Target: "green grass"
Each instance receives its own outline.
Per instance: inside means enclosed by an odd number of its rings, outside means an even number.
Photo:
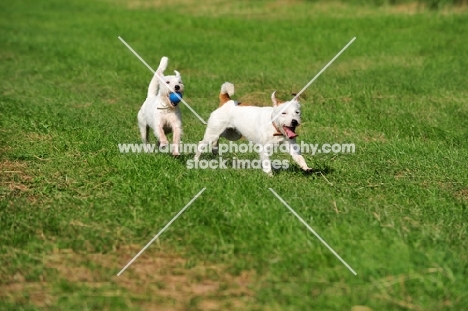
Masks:
[[[468,308],[468,211],[468,105],[466,79],[468,68],[468,16],[462,7],[441,12],[419,9],[411,14],[392,7],[357,6],[303,2],[208,2],[199,5],[186,0],[179,5],[163,5],[161,1],[5,1],[0,4],[0,78],[0,309],[11,310],[210,310],[348,310],[359,305],[375,310],[463,310]],[[169,70],[180,70],[186,86],[185,99],[205,120],[216,106],[220,85],[226,80],[236,84],[236,98],[267,105],[273,89],[284,99],[307,83],[353,36],[358,40],[306,91],[299,140],[312,143],[355,143],[356,154],[304,155],[309,165],[322,169],[325,175],[305,175],[294,165],[270,178],[259,170],[186,170],[186,161],[194,156],[186,153],[177,159],[161,154],[119,154],[117,143],[139,143],[136,115],[152,75],[116,38],[120,35],[154,68],[164,54],[170,58]],[[358,272],[354,277],[267,189],[273,188]],[[205,191],[176,222],[119,277],[115,274],[203,187]],[[203,135],[204,125],[183,106],[184,142],[198,142]],[[289,159],[288,155],[276,154],[273,159]],[[249,154],[242,157],[256,160],[257,155]]]
[[[446,7],[463,6],[467,4],[466,0],[349,0],[345,3],[351,3],[355,5],[381,6],[398,5],[409,5],[413,6],[417,5],[434,10],[438,10],[442,9]],[[320,2],[320,0],[307,0],[313,2]]]

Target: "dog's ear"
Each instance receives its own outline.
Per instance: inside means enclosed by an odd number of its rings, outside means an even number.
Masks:
[[[273,102],[273,107],[276,107],[283,103],[284,102],[276,98],[276,91],[274,91],[271,96],[272,104]]]
[[[176,77],[180,77],[181,76],[179,72],[176,70],[174,70],[174,72],[176,76]]]

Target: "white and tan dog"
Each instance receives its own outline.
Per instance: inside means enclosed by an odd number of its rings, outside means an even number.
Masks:
[[[148,88],[147,98],[138,112],[138,124],[140,131],[142,140],[144,144],[148,143],[149,128],[153,129],[155,135],[161,148],[169,145],[166,135],[168,133],[173,132],[173,137],[172,154],[176,156],[179,155],[179,146],[182,133],[182,124],[181,113],[177,102],[171,101],[170,97],[172,90],[183,95],[184,87],[179,71],[174,71],[176,75],[164,76],[164,72],[168,64],[168,57],[162,57],[160,64],[152,79]]]
[[[286,144],[290,154],[294,160],[303,170],[308,171],[312,170],[307,165],[303,157],[300,152],[300,148],[295,139],[296,135],[295,128],[301,124],[300,112],[300,105],[298,101],[282,102],[277,99],[274,91],[271,97],[273,103],[273,107],[265,107],[247,106],[230,99],[234,92],[234,86],[227,82],[222,85],[220,95],[220,107],[211,113],[203,139],[199,144],[195,160],[198,160],[201,153],[205,149],[208,144],[216,144],[220,136],[233,141],[240,139],[243,135],[248,140],[254,143],[263,146],[260,156],[262,163],[263,171],[270,175],[272,174],[271,161],[270,163],[268,149],[276,145]]]

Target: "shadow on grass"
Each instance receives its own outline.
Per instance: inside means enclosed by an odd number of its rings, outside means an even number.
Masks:
[[[300,167],[293,163],[290,163],[289,167],[285,169],[273,169],[274,175],[287,174],[298,176],[298,175],[307,176],[325,176],[333,173],[334,169],[327,165],[322,165],[320,166],[315,163],[314,168],[308,171],[303,171]],[[194,161],[195,153],[186,153],[173,158],[182,165],[186,167],[189,161]],[[210,153],[203,153],[200,161],[204,160],[209,161],[214,160],[219,161],[221,156]],[[228,160],[225,164],[229,170],[230,169],[239,170],[239,168],[235,169],[233,168],[232,157],[225,158],[221,157],[221,160]],[[252,158],[248,160],[253,160]]]
[[[321,167],[319,167],[315,164],[317,167],[311,169],[307,171],[305,171],[298,166],[293,164],[291,164],[287,169],[283,169],[277,170],[274,172],[277,174],[289,173],[293,173],[296,175],[302,174],[304,176],[324,176],[330,174],[334,172],[334,169],[327,165],[325,165]]]

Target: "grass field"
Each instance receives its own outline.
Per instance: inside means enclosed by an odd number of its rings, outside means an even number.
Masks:
[[[0,310],[468,310],[468,89],[468,10],[462,6],[435,11],[413,4],[393,6],[361,6],[303,1],[181,1],[177,2],[125,0],[15,1],[0,2],[0,64]],[[163,154],[121,154],[118,143],[140,143],[136,115],[144,99],[152,74],[116,37],[121,36],[155,69],[163,55],[170,57],[168,71],[180,70],[186,86],[185,100],[206,120],[217,106],[219,87],[225,80],[236,84],[236,99],[269,106],[271,92],[278,89],[278,97],[286,100],[291,92],[300,90],[354,35],[358,39],[306,90],[302,108],[303,120],[297,140],[312,143],[355,143],[357,153],[305,155],[306,161],[323,174],[304,175],[296,164],[269,177],[260,170],[187,170],[186,163],[194,154],[184,154],[178,158]],[[357,273],[356,277],[327,249],[286,208],[268,189],[273,188]],[[203,137],[205,126],[183,106],[184,142],[197,142]],[[119,277],[117,273],[205,186],[202,195]],[[272,159],[289,160],[287,154],[275,154]],[[257,160],[256,153],[237,156]]]

